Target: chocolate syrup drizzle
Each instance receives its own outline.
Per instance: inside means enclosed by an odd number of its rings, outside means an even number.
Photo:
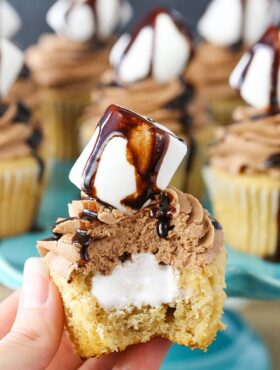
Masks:
[[[122,205],[138,210],[150,199],[156,194],[161,193],[161,190],[156,186],[158,173],[169,146],[169,142],[170,134],[158,128],[154,125],[151,125],[152,121],[144,118],[126,109],[111,104],[107,109],[99,124],[99,134],[91,154],[85,166],[82,177],[82,190],[91,197],[98,198],[94,183],[99,163],[104,149],[108,142],[114,137],[121,137],[127,140],[127,160],[135,168],[136,192],[128,196],[121,201]],[[143,131],[143,139],[142,137],[143,147],[139,142],[139,136]]]
[[[169,231],[173,229],[175,227],[171,224],[173,211],[170,206],[170,201],[168,193],[164,192],[162,192],[159,197],[158,201],[155,205],[155,206],[150,209],[150,217],[153,218],[157,218],[158,222],[157,223],[157,232],[158,236],[163,238],[167,238],[168,236]]]
[[[131,38],[121,57],[118,65],[116,69],[116,80],[119,81],[120,79],[118,75],[118,71],[122,61],[129,51],[133,45],[136,39],[143,28],[148,27],[155,29],[156,21],[157,17],[162,13],[167,14],[171,17],[179,32],[184,35],[191,48],[191,54],[193,54],[192,39],[189,31],[183,19],[180,14],[174,10],[168,8],[163,6],[158,6],[149,12],[147,16],[142,19],[135,28],[131,31]],[[149,72],[148,76],[151,76],[153,72],[153,67],[152,62],[154,59],[152,56],[151,60]],[[155,42],[155,32],[153,32],[153,45]]]
[[[247,63],[240,78],[238,85],[238,90],[240,91],[243,83],[247,75],[249,68],[256,53],[259,47],[263,45],[270,47],[274,54],[272,68],[271,81],[270,102],[265,113],[254,117],[256,119],[267,116],[279,113],[278,92],[278,78],[280,62],[280,32],[279,28],[275,26],[271,26],[266,32],[262,38],[252,47],[250,51],[250,55]]]

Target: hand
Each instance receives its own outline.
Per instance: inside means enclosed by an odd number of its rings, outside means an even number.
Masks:
[[[90,359],[83,362],[76,354],[64,330],[64,318],[62,301],[56,288],[49,276],[48,269],[41,258],[30,258],[25,265],[22,291],[17,291],[0,304],[0,358],[1,370],[76,370],[158,370],[169,348],[169,342],[160,338],[155,338],[150,342],[129,347],[126,351],[105,356],[100,359]]]

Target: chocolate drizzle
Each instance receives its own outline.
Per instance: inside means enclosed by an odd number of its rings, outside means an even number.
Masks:
[[[136,192],[128,196],[121,201],[122,205],[136,209],[140,209],[152,196],[161,192],[157,185],[157,176],[162,163],[169,146],[170,134],[157,127],[151,120],[143,118],[135,113],[123,108],[114,105],[110,105],[99,123],[99,133],[95,145],[83,171],[82,190],[91,197],[98,198],[97,192],[95,188],[95,178],[100,160],[104,149],[110,140],[115,137],[121,137],[127,140],[126,153],[127,160],[135,168]]]
[[[249,58],[247,63],[240,77],[238,84],[238,90],[240,91],[243,83],[247,75],[250,66],[255,55],[257,50],[264,45],[269,47],[273,52],[273,61],[272,66],[271,81],[270,102],[267,108],[267,115],[279,114],[278,89],[278,80],[280,61],[280,33],[279,28],[275,26],[271,26],[266,32],[262,38],[252,47],[249,53]]]
[[[83,220],[91,222],[97,219],[98,217],[97,213],[93,211],[87,210],[89,209],[85,209],[80,213],[79,217]]]
[[[73,237],[72,241],[73,243],[77,243],[81,245],[80,251],[79,251],[82,261],[88,262],[90,258],[89,259],[88,251],[88,247],[91,241],[90,235],[88,234],[86,230],[84,230],[78,229]]]
[[[173,229],[174,227],[175,226],[171,225],[172,215],[173,211],[170,206],[170,201],[168,193],[164,192],[162,192],[159,197],[159,199],[155,206],[150,209],[150,216],[151,218],[155,218],[158,220],[157,227],[157,233],[159,237],[163,238],[167,238],[168,236],[169,231]]]
[[[280,167],[280,153],[278,153],[271,155],[265,162],[265,167],[268,168],[275,168]]]
[[[158,6],[149,12],[146,17],[144,17],[132,31],[130,40],[121,57],[117,67],[116,79],[119,80],[118,71],[123,59],[127,55],[134,43],[140,33],[144,28],[148,27],[154,30],[156,25],[156,21],[158,16],[163,13],[168,15],[171,17],[179,32],[184,35],[187,43],[189,43],[191,50],[191,54],[193,54],[192,43],[192,39],[189,31],[183,19],[180,14],[176,11],[163,6]],[[152,76],[153,72],[153,67],[152,63],[154,59],[152,55],[149,72],[148,76]],[[153,32],[153,42],[153,46],[155,43],[155,32]]]

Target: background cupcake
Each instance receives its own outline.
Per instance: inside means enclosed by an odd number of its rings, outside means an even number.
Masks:
[[[23,60],[23,54],[12,44],[8,40],[1,39],[1,44],[0,79],[1,81],[0,124],[0,234],[1,238],[21,233],[26,231],[32,227],[34,221],[45,182],[46,177],[44,144],[42,132],[40,128],[37,124],[31,122],[31,113],[22,103],[4,103],[3,98],[11,85],[12,85],[21,67]]]
[[[242,104],[242,101],[234,90],[233,91],[227,82],[231,72],[249,45],[251,45],[259,39],[270,24],[279,22],[280,6],[278,0],[245,0],[247,1],[233,0],[226,1],[220,0],[212,0],[198,23],[198,31],[204,40],[197,46],[196,55],[186,73],[188,78],[195,83],[202,92],[207,95],[214,118],[221,124],[229,124],[232,112],[235,107]]]
[[[226,241],[234,248],[262,257],[280,258],[279,237],[280,181],[280,101],[279,90],[280,82],[278,78],[280,64],[280,30],[276,27],[270,27],[258,43],[253,46],[250,52],[246,53],[234,71],[231,77],[231,84],[239,90],[242,96],[252,107],[239,108],[235,113],[235,117],[238,122],[221,131],[218,140],[210,149],[210,167],[206,169],[205,176],[211,195],[215,212],[219,216],[224,228]]]
[[[193,51],[191,37],[180,15],[175,11],[160,7],[151,11],[136,27],[130,34],[124,34],[113,47],[110,56],[111,68],[106,71],[102,77],[100,86],[92,91],[92,104],[87,110],[81,124],[81,140],[83,148],[90,138],[98,122],[100,115],[111,102],[139,112],[144,115],[153,117],[156,121],[161,122],[179,136],[184,138],[191,148],[193,142],[190,137],[192,122],[198,120],[202,123],[203,107],[199,107],[194,95],[194,88],[182,77],[182,73],[192,56]],[[183,163],[173,180],[177,187],[184,190],[186,186],[186,163]],[[197,163],[193,167],[194,171],[198,168]],[[194,119],[189,115],[192,109]]]
[[[48,34],[41,37],[38,44],[27,51],[27,63],[32,72],[33,79],[41,87],[43,115],[48,133],[53,145],[55,158],[66,159],[74,158],[79,154],[77,136],[77,120],[82,110],[89,102],[89,90],[99,79],[101,73],[106,69],[107,65],[109,47],[112,43],[112,35],[117,26],[125,22],[130,15],[130,8],[127,1],[113,0],[109,3],[99,0],[92,2],[88,1],[82,2],[78,1],[68,2],[59,0],[50,8],[46,18],[49,25],[56,31],[56,35]]]

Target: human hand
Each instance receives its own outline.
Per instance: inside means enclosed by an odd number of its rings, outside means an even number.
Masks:
[[[83,370],[158,370],[169,348],[169,342],[160,338],[155,338],[148,343],[132,346],[123,352],[110,354],[99,359],[90,359],[83,362],[76,354],[64,330],[64,317],[62,301],[56,287],[50,279],[48,269],[41,258],[30,258],[25,265],[22,291],[17,291],[0,304],[0,358],[1,370],[74,370],[78,369]]]

